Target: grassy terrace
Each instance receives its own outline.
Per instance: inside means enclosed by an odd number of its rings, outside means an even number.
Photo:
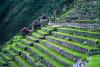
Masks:
[[[41,53],[42,52],[37,49],[38,48],[33,47],[29,47],[32,51],[36,53],[37,55],[42,57],[50,63],[57,67],[62,67],[64,66],[60,64],[48,56],[48,55]]]
[[[37,60],[36,58],[32,57],[29,56],[28,60],[30,58],[31,61],[34,62]]]
[[[42,30],[38,30],[37,32],[43,34],[47,34],[49,33]]]
[[[100,22],[100,20],[75,20],[75,22],[82,23],[89,23],[87,22],[91,23]]]
[[[90,50],[91,49],[100,49],[98,48],[97,48],[89,46],[76,42],[66,40],[59,38],[51,36],[47,36],[47,38],[55,39],[56,40],[69,43],[70,44],[72,44],[76,46]]]
[[[54,51],[49,48],[48,48],[42,44],[36,43],[39,47],[46,51],[57,58],[66,63],[71,64],[71,65],[75,63],[75,62],[72,61],[66,58],[58,53]]]
[[[57,29],[64,30],[69,30],[81,32],[85,32],[93,34],[100,34],[100,32],[95,32],[83,30],[76,29],[70,28],[65,27],[67,28],[59,28]]]
[[[46,28],[48,27],[44,27],[40,29],[45,30],[50,30],[48,31],[55,29],[51,27]]]
[[[40,34],[33,32],[32,35],[36,37],[41,38],[42,36]]]
[[[28,55],[31,55],[31,53],[27,51],[25,51],[17,47],[16,46],[16,50],[19,51],[20,49],[20,51],[28,56]],[[33,63],[36,59],[37,58],[31,57],[29,56],[29,57]],[[16,53],[12,51],[11,54],[15,56],[18,56],[18,54],[16,54]],[[25,47],[23,46],[28,47],[23,44],[19,43],[18,43],[20,46]]]
[[[24,44],[18,42],[17,44],[18,44],[22,47],[24,48],[25,47],[31,47]],[[32,56],[29,56],[29,57],[33,63],[34,62],[37,60],[37,59]],[[31,53],[27,51],[26,51],[23,53],[30,55],[31,55]],[[22,49],[21,51],[23,51]],[[43,64],[42,63],[42,65],[43,65]]]
[[[36,44],[32,46],[26,45],[27,43],[31,44],[33,40],[37,40],[38,38],[35,37],[42,37],[41,34],[48,34],[47,31],[55,30],[54,29],[55,27],[60,30],[68,30],[80,32],[85,32],[93,34],[100,34],[100,32],[95,32],[91,31],[83,30],[77,28],[69,27],[64,27],[53,26],[49,27],[42,27],[41,30],[37,30],[37,32],[33,32],[32,35],[34,36],[27,36],[27,38],[26,39],[22,39],[21,36],[17,37],[19,36],[15,36],[13,39],[13,43],[11,45],[5,46],[8,48],[12,48],[12,50],[8,50],[7,52],[10,56],[11,54],[11,57],[6,54],[1,54],[4,56],[2,57],[8,60],[11,60],[13,61],[8,61],[10,62],[13,67],[20,67],[22,65],[25,67],[32,67],[31,63],[29,63],[27,59],[26,61],[24,58],[25,55],[25,57],[33,62],[35,62],[35,60],[38,60],[32,56],[28,56],[32,54],[31,50],[32,52],[33,51],[37,55],[41,57],[47,61],[51,64],[55,66],[56,67],[63,67],[65,66],[47,54],[45,54],[45,52],[50,53],[48,54],[52,55],[61,61],[66,63],[67,64],[73,65],[75,62],[70,59],[72,58],[67,58],[62,55],[53,49],[46,46],[47,45],[41,44],[39,44],[42,42],[46,43],[50,46],[52,46],[60,49],[67,53],[68,53],[74,56],[80,57],[82,59],[86,59],[88,56],[85,54],[75,51],[68,47],[66,47],[63,45],[57,44],[53,42],[49,41],[49,39],[58,41],[63,42],[70,43],[68,44],[74,45],[78,47],[83,48],[90,50],[92,49],[97,50],[95,49],[100,49],[100,48],[98,48],[90,46],[76,42],[67,40],[52,36],[46,36],[46,39],[41,39],[40,42],[40,43],[35,43]],[[53,31],[53,33],[64,36],[67,36],[74,37],[86,40],[90,40],[92,41],[99,42],[100,44],[100,39],[89,37],[80,36],[66,33],[58,31]],[[99,56],[96,57],[94,55],[93,57],[90,62],[89,61],[88,67],[92,67],[92,63],[93,65],[94,61],[98,61],[96,62],[97,64],[100,63],[99,60],[96,60],[99,59]],[[22,53],[22,55],[21,56],[17,54],[17,51]],[[26,51],[24,49],[22,49],[27,47],[29,49],[31,49]],[[4,61],[0,60],[0,63],[5,63]],[[15,60],[13,60],[12,60],[12,55],[14,58],[15,56]],[[28,39],[29,37],[30,39],[30,40]],[[44,52],[41,51],[44,50]],[[7,50],[6,48],[5,50]],[[95,59],[93,58],[97,58]],[[36,47],[37,46],[39,47]],[[41,49],[43,50],[40,50]],[[13,51],[14,50],[16,51]]]
[[[11,50],[8,52],[10,55],[16,56],[19,55],[17,54]]]
[[[22,66],[20,64],[24,65],[24,67],[32,67],[32,65],[28,63],[24,58],[23,60],[23,57],[17,55],[15,52],[11,51],[11,54],[16,57],[14,58],[17,58],[20,66]],[[17,51],[20,51],[25,54],[28,55],[32,54],[31,53],[23,50],[15,46],[13,46],[11,47]],[[15,56],[16,55],[18,56]]]
[[[33,43],[30,41],[33,40],[34,41],[38,39],[38,38],[31,36],[27,36],[27,38],[21,41],[24,41],[28,43]],[[30,38],[31,40],[29,40]],[[28,40],[28,38],[29,38],[29,39]]]
[[[97,32],[100,33],[98,31],[94,30],[90,30],[90,28],[80,27],[75,27],[71,26],[63,27],[62,25],[62,28],[68,28],[80,30],[87,31]]]
[[[12,67],[20,67],[18,63],[14,61],[9,61],[9,63],[10,63]]]
[[[22,48],[28,47],[24,44],[19,42],[15,43],[18,44],[18,45],[24,47]]]
[[[12,60],[12,58],[6,54],[2,54],[3,58],[7,61]]]
[[[20,39],[23,41],[28,43],[32,43],[32,42],[26,39]],[[35,38],[31,36],[27,36],[33,39],[35,39]]]
[[[12,46],[14,47],[10,47],[12,48],[16,50],[16,51],[20,51],[25,54],[28,55],[32,54],[31,53],[21,49],[22,48],[19,48],[15,46]]]
[[[18,64],[22,63],[21,64],[24,65],[24,67],[32,67],[32,65],[30,64],[20,56],[16,56],[14,57],[18,59],[18,62],[21,62]],[[21,66],[22,65],[20,65],[20,66]]]
[[[52,33],[58,34],[64,36],[69,36],[78,38],[83,39],[89,40],[97,42],[97,41],[100,42],[100,39],[93,38],[89,37],[86,37],[74,35],[69,34],[60,32],[54,32]]]
[[[46,40],[42,40],[42,42],[45,42],[52,46],[59,48],[65,51],[66,52],[70,53],[70,54],[78,56],[82,58],[86,58],[87,56],[84,54],[82,54],[78,52],[72,50],[68,48],[61,45],[60,45],[53,43],[50,42]]]

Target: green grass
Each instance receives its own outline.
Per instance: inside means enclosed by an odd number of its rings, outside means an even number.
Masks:
[[[47,55],[40,52],[37,48],[33,47],[30,47],[30,49],[36,53],[38,55],[42,57],[50,63],[57,67],[63,67],[63,65],[59,64],[59,63],[52,59]]]
[[[42,37],[40,34],[34,32],[31,34],[39,38]]]
[[[81,32],[85,32],[93,34],[100,34],[99,32],[95,32],[82,30],[70,28],[65,27],[67,28],[59,28],[57,29],[64,30],[68,30]]]
[[[99,41],[100,43],[100,39],[93,38],[89,37],[86,37],[74,35],[69,34],[60,32],[52,32],[58,34],[59,34],[63,36],[69,36],[79,38],[87,40],[95,41],[95,42]]]
[[[85,23],[92,22],[90,23],[100,22],[100,20],[75,20],[75,22],[84,23]]]
[[[27,51],[25,51],[21,49],[19,49],[21,52],[27,55],[31,55],[31,53]],[[23,45],[25,44],[18,43],[20,46],[25,47],[29,47],[25,45]],[[37,60],[35,58],[31,57],[31,59],[32,61]],[[17,47],[16,49],[18,49]]]
[[[19,63],[20,61],[24,66],[25,67],[32,67],[29,63],[20,56],[14,56],[19,59]],[[11,47],[17,51],[20,51],[25,54],[28,55],[32,54],[31,53],[23,50],[15,46],[13,46]],[[13,57],[16,53],[12,53]],[[13,52],[13,51],[12,50],[12,52]]]
[[[99,55],[95,55],[90,57],[89,64],[88,62],[87,67],[100,67],[100,53]]]
[[[8,53],[14,56],[16,56],[19,55],[14,52],[10,50]]]
[[[41,29],[47,30],[45,29],[50,30],[48,31],[55,29],[51,27],[42,27]]]
[[[19,46],[28,47],[24,44],[19,42],[15,43],[18,44]]]
[[[14,67],[20,67],[18,63],[14,61],[9,61],[10,64],[11,62],[11,66]]]
[[[4,63],[6,62],[2,59],[0,59],[0,63]]]
[[[32,43],[32,42],[26,39],[20,39],[28,43]],[[33,38],[32,36],[28,36],[28,37]]]
[[[48,33],[42,30],[40,30],[36,31],[42,34],[48,34]]]
[[[76,42],[66,40],[62,39],[52,36],[47,36],[47,38],[55,39],[56,40],[69,43],[70,44],[72,44],[76,46],[90,50],[91,49],[99,49],[94,47],[89,46]]]
[[[34,60],[38,60],[32,56],[31,58],[30,56],[31,61],[34,62],[36,61]]]
[[[66,63],[71,64],[71,65],[75,63],[75,62],[68,59],[56,52],[46,47],[42,44],[37,43],[38,47],[39,45],[40,47],[41,48],[49,53],[62,61]]]
[[[26,36],[29,38],[33,40],[34,41],[38,39],[32,36]],[[23,41],[26,41],[24,42],[33,43],[29,40],[27,39]]]
[[[7,60],[11,60],[13,59],[9,56],[5,54],[2,54],[3,58]]]
[[[87,56],[84,54],[82,54],[78,52],[72,50],[68,48],[61,45],[60,45],[53,43],[49,42],[46,40],[42,40],[42,42],[45,42],[52,46],[59,48],[65,51],[66,52],[70,53],[71,54],[82,58],[86,58]]]
[[[15,46],[11,47],[17,51],[20,51],[25,54],[28,55],[32,54],[31,53],[21,49],[22,48],[19,48]]]
[[[97,32],[96,30],[92,30],[89,28],[84,27],[80,27],[68,26],[64,27],[66,26],[62,26],[62,28],[66,28],[73,29],[86,31],[90,31],[99,33],[98,29]]]
[[[16,56],[16,57],[18,60],[18,62],[23,64],[24,66],[25,67],[32,67],[32,65],[30,64],[20,56]]]

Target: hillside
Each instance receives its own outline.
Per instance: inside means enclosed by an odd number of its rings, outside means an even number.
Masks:
[[[0,51],[0,66],[9,67],[99,67],[100,65],[100,15],[100,11],[99,7],[100,5],[100,1],[98,0],[75,0],[72,5],[71,3],[67,8],[66,6],[66,1],[62,2],[62,4],[60,4],[58,8],[54,9],[53,14],[54,12],[54,17],[50,16],[50,21],[46,25],[42,25],[46,23],[45,18],[43,23],[42,21],[43,21],[42,17],[38,22],[42,22],[40,27],[35,29],[36,30],[29,33],[31,34],[27,33],[25,36],[24,34],[22,35],[18,33],[14,36],[8,41],[4,44],[2,49]],[[47,8],[44,8],[39,10],[42,10],[38,12],[43,12],[41,11]],[[39,14],[36,11],[35,16]],[[68,1],[67,4],[68,6]],[[53,3],[52,5],[54,6]],[[96,8],[93,8],[94,7]]]
[[[20,29],[26,26],[26,27],[30,25],[28,24],[31,24],[32,20],[37,17],[44,13],[49,13],[47,14],[52,15],[54,10],[60,6],[61,6],[65,5],[62,3],[65,3],[67,7],[71,5],[69,4],[72,4],[74,0],[66,1],[68,0],[64,1],[66,0],[0,0],[0,23],[3,25],[0,25],[0,46],[2,45],[7,41],[13,36],[20,31]]]

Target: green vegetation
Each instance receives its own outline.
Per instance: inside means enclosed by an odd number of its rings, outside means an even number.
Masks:
[[[65,27],[67,28],[58,28],[60,29],[64,30],[62,29],[67,30],[69,30],[81,32],[85,32],[93,34],[100,34],[99,32],[95,32],[82,30],[69,28]]]
[[[75,28],[67,27],[63,28],[65,27],[59,27],[58,25],[54,25],[56,26],[44,27],[40,29],[35,32],[34,33],[33,31],[31,36],[27,36],[27,38],[23,39],[22,37],[17,35],[18,36],[13,37],[12,41],[14,42],[12,43],[7,42],[11,45],[7,45],[6,47],[8,47],[4,50],[7,50],[7,48],[9,48],[8,51],[6,52],[12,56],[8,56],[4,54],[3,58],[4,57],[7,60],[12,60],[12,57],[16,56],[14,57],[19,61],[14,60],[9,62],[9,63],[12,62],[12,66],[16,65],[17,63],[20,67],[20,65],[25,65],[27,67],[27,66],[31,67],[32,63],[31,65],[27,60],[26,61],[24,57],[28,56],[32,54],[32,52],[37,53],[35,54],[41,57],[47,61],[51,64],[57,67],[60,66],[58,67],[63,67],[62,63],[59,62],[50,56],[49,55],[49,54],[53,56],[60,60],[61,61],[71,65],[75,64],[75,61],[74,61],[70,58],[65,57],[58,52],[53,49],[48,47],[49,46],[55,47],[60,49],[67,53],[71,54],[73,56],[80,57],[82,60],[87,58],[90,57],[86,54],[89,52],[84,53],[84,54],[80,52],[77,52],[74,48],[74,50],[68,47],[63,46],[65,45],[56,44],[57,40],[58,41],[71,44],[72,45],[82,48],[89,50],[98,50],[99,48],[91,46],[88,45],[88,46],[81,43],[76,42],[67,40],[61,38],[55,37],[51,35],[45,35],[46,37],[45,39],[41,39],[38,37],[41,37],[41,34],[48,34],[47,30],[52,32],[53,33],[58,34],[63,36],[67,36],[79,38],[87,40],[95,41],[96,43],[96,41],[100,41],[100,40],[95,38],[96,39],[89,37],[79,36],[66,33],[63,33],[59,31],[59,32],[56,30],[53,29],[61,29],[77,31],[83,32],[83,31],[87,32],[87,31]],[[34,61],[37,60],[36,58],[32,56],[33,57],[29,57],[32,62],[36,62]],[[33,40],[36,40],[39,39],[41,40],[37,43],[34,41],[33,43]],[[48,40],[51,39],[56,41],[56,42],[52,42]],[[29,46],[31,45],[26,45],[27,43],[30,44],[34,43],[32,44],[34,45]],[[43,44],[43,43],[47,43],[48,45],[48,46]],[[25,48],[29,49],[30,50],[26,50]],[[21,52],[21,55],[18,53]],[[89,33],[91,33],[91,32],[89,30]],[[93,35],[94,34],[96,33],[92,33]],[[27,39],[29,38],[32,40]],[[48,54],[44,53],[47,52]],[[42,63],[42,64],[46,65],[43,63]],[[98,33],[100,32],[95,32]],[[43,42],[42,44],[40,43]],[[42,49],[43,51],[40,50]],[[41,65],[41,62],[40,63]]]
[[[78,52],[72,50],[68,48],[61,45],[60,45],[53,43],[48,42],[50,41],[43,40],[43,42],[49,43],[48,44],[53,46],[56,47],[57,47],[65,51],[65,52],[72,53],[70,54],[78,56],[82,58],[86,58],[87,56],[84,54],[82,54]]]
[[[20,56],[16,56],[15,58],[17,58],[19,63],[20,64],[21,62],[23,66],[26,67],[32,67],[32,65],[31,65],[25,60]],[[22,65],[20,65],[20,66],[21,66]]]
[[[100,20],[75,20],[75,22],[82,23],[91,23],[100,22]]]
[[[62,65],[57,62],[56,61],[52,59],[48,56],[47,55],[42,53],[37,49],[34,47],[30,47],[30,49],[34,51],[37,55],[41,56],[50,63],[52,64],[57,67],[62,67]],[[53,63],[51,63],[51,62],[52,62]]]
[[[76,35],[66,34],[68,33],[64,34],[66,33],[56,32],[52,32],[58,34],[59,34],[63,36],[69,36],[79,38],[86,40],[89,40],[97,42],[97,40],[100,44],[100,39],[93,38],[89,37],[78,36]]]
[[[47,36],[47,38],[55,39],[56,40],[64,42],[75,45],[76,46],[90,50],[91,49],[99,49],[94,47],[93,47],[81,44],[81,43],[71,41],[62,39],[55,37],[51,36]]]
[[[59,18],[62,18],[69,17],[69,15],[73,12],[74,8],[71,8],[70,10],[62,14]]]
[[[12,67],[20,67],[18,63],[14,61],[9,61],[9,63],[10,63]]]
[[[72,65],[72,64],[76,63],[68,59],[56,52],[50,49],[49,49],[42,44],[38,44],[37,45],[41,47],[39,48],[41,48],[49,53],[62,61]]]
[[[84,7],[86,7],[88,2],[82,4],[83,1],[82,0],[80,4],[78,0],[15,0],[17,1],[10,0],[11,2],[6,1],[4,0],[3,4],[1,1],[0,4],[1,5],[5,6],[3,5],[4,3],[9,7],[3,7],[2,8],[0,11],[1,15],[0,13],[0,21],[2,25],[0,27],[1,32],[0,33],[0,40],[5,41],[3,42],[7,41],[4,45],[2,49],[0,51],[0,67],[3,66],[7,67],[10,63],[12,67],[32,67],[36,65],[36,67],[46,67],[44,66],[50,67],[54,66],[55,67],[72,67],[74,63],[75,65],[79,59],[83,61],[83,62],[88,61],[85,59],[89,59],[89,61],[87,65],[87,67],[99,67],[100,65],[100,38],[99,40],[100,31],[94,31],[94,28],[92,31],[92,26],[90,27],[91,28],[82,26],[83,27],[78,27],[76,24],[83,24],[88,23],[93,25],[94,27],[97,23],[99,25],[100,20],[98,20],[99,18],[96,17],[96,18],[89,13],[91,17],[89,18],[86,17],[86,19],[90,19],[93,18],[95,19],[89,20],[84,20],[83,17],[85,12],[88,14],[89,9],[93,9],[89,11],[96,15],[97,12],[92,10],[96,9],[92,7],[93,6],[95,6],[97,9],[97,6],[93,4],[93,5],[88,6],[87,9]],[[52,19],[51,24],[55,23],[53,24],[55,25],[47,25],[44,27],[39,28],[37,29],[29,35],[26,35],[26,37],[21,37],[23,36],[19,33],[18,33],[22,28],[27,26],[31,23],[33,19],[37,18],[39,20],[41,14],[46,14],[51,21]],[[65,27],[65,26],[60,25],[56,25],[57,22],[64,24],[66,24],[62,22],[64,22],[68,21],[69,25]],[[70,25],[70,20],[71,21],[75,21],[71,23],[73,25]],[[32,24],[27,28],[31,29]],[[88,9],[90,6],[93,8]],[[83,6],[77,6],[81,4]],[[74,22],[77,22],[74,26]],[[83,10],[84,8],[84,12],[83,14]],[[5,2],[9,2],[7,3],[6,4]],[[9,40],[7,39],[12,38]],[[93,20],[96,19],[97,19],[97,20]]]
[[[87,67],[100,67],[100,55],[96,55],[92,56],[88,59],[90,59],[88,64]]]

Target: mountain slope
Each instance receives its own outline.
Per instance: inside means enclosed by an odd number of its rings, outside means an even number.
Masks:
[[[66,1],[64,0],[0,0],[0,10],[1,8],[0,13],[0,22],[2,25],[0,27],[0,44],[2,45],[4,43],[17,33],[19,32],[19,30],[25,26],[27,26],[31,23],[33,19],[41,14],[46,13],[54,14],[53,13],[53,11],[61,5],[62,3],[66,2],[68,2],[64,4],[70,4],[66,6],[68,6],[75,0],[69,0],[71,1],[67,0]]]

